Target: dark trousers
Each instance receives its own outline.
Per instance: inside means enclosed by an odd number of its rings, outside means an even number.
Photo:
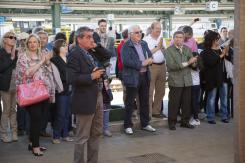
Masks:
[[[233,84],[232,83],[228,83],[228,90],[227,101],[227,105],[228,117],[232,117],[233,119]]]
[[[28,106],[26,108],[29,113],[30,117],[30,130],[29,139],[32,144],[33,147],[39,147],[39,135],[41,130],[42,122],[42,109],[47,105],[48,101],[44,101],[42,102]]]
[[[126,87],[126,93],[125,108],[124,127],[124,128],[128,128],[133,126],[132,119],[131,120],[133,109],[134,111],[135,106],[134,102],[137,94],[139,95],[139,100],[140,106],[139,104],[140,116],[141,126],[144,127],[145,127],[148,125],[149,121],[149,83],[147,79],[147,75],[148,74],[144,73],[140,75],[139,80],[139,84],[137,88],[133,87]]]
[[[29,133],[30,125],[30,118],[28,113],[26,109],[17,105],[17,118],[18,130],[26,131],[27,135]]]
[[[68,131],[70,116],[69,100],[69,96],[65,95],[56,95],[56,105],[54,119],[53,133],[53,137],[54,139],[58,139],[62,137],[67,137],[69,131]]]
[[[201,94],[200,89],[200,85],[194,85],[196,86],[192,86],[191,89],[191,105],[193,117],[194,119],[198,119],[198,114],[200,111],[200,92]]]
[[[200,102],[200,109],[204,109],[205,114],[206,112],[206,108],[207,96],[207,92],[208,91],[204,90],[203,86],[201,89]]]
[[[42,133],[46,133],[46,129],[48,124],[48,122],[50,118],[51,113],[50,112],[50,107],[51,105],[48,101],[46,104],[45,102],[42,108],[42,121],[41,119],[42,124],[41,131]]]
[[[169,95],[168,112],[168,120],[169,126],[173,126],[176,124],[177,120],[177,116],[180,108],[181,108],[181,119],[182,117],[181,123],[189,123],[191,108],[191,87],[169,87],[170,89]]]
[[[1,93],[0,96],[0,121],[1,119],[2,111],[2,107],[1,100],[2,102],[1,97]]]

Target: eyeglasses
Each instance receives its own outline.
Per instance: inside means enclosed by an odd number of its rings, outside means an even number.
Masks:
[[[62,47],[67,47],[68,46],[65,42],[64,44],[63,42]]]
[[[137,32],[133,32],[131,33],[138,34],[142,34],[142,31],[135,31]]]
[[[17,37],[13,36],[7,36],[9,37],[4,37],[6,38],[13,39],[17,40]]]

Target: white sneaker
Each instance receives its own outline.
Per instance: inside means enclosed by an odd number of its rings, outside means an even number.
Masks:
[[[103,136],[112,137],[112,133],[108,130],[106,130],[102,133],[105,135]]]
[[[69,142],[73,142],[74,140],[73,139],[69,137],[67,137],[63,138],[64,141]]]
[[[61,143],[59,139],[53,139],[52,142],[54,144],[60,144]]]
[[[191,125],[196,126],[200,125],[200,123],[199,119],[194,119],[192,118],[189,122]]]
[[[132,128],[126,128],[125,131],[126,134],[131,135],[133,134],[133,132]]]
[[[198,119],[194,119],[196,125],[200,125],[200,120]]]
[[[196,121],[192,118],[191,120],[190,118],[189,124],[192,124],[190,125],[196,126]]]
[[[155,132],[157,130],[150,125],[148,125],[145,127],[141,129],[151,132]]]

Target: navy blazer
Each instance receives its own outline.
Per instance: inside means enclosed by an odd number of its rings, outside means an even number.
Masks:
[[[67,69],[68,67],[68,79],[69,81],[72,85],[71,106],[72,113],[77,114],[94,114],[96,109],[97,100],[98,92],[98,85],[96,80],[92,80],[91,75],[92,72],[95,67],[94,66],[89,58],[86,54],[84,50],[77,46],[72,50],[68,56]]]
[[[138,87],[139,82],[139,78],[140,72],[142,66],[142,62],[140,60],[135,47],[131,39],[124,43],[124,45],[121,50],[121,54],[123,66],[122,76],[123,84],[127,87]],[[145,41],[141,40],[140,42],[142,47],[145,58],[149,58],[152,57],[152,54],[148,47],[148,45]],[[150,72],[148,66],[147,67],[147,74],[148,82],[150,82]]]
[[[12,72],[14,68],[15,70],[17,59],[17,51],[15,51],[16,55],[15,59],[13,61],[11,58],[11,54],[8,54],[4,48],[1,48],[0,51],[0,90],[4,91],[8,91],[9,90],[12,76]]]

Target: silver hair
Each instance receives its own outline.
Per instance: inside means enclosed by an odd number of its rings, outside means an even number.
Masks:
[[[32,29],[32,33],[35,34],[39,32],[40,31],[44,31],[44,28],[42,27],[36,27]]]
[[[139,28],[141,27],[138,25],[133,25],[128,28],[128,33],[130,33],[134,32],[134,29]]]
[[[40,31],[36,33],[38,36],[44,34],[48,39],[48,33],[44,31]]]
[[[80,27],[76,30],[74,35],[76,36],[74,37],[79,37],[77,36],[82,37],[83,37],[85,32],[90,32],[94,31],[90,28],[86,26],[81,26],[83,27]]]
[[[92,32],[94,31],[90,28],[86,26],[81,26],[83,27],[80,27],[76,30],[74,34],[76,42],[77,40],[77,38],[80,37],[82,37],[80,38],[84,37],[85,32]]]

